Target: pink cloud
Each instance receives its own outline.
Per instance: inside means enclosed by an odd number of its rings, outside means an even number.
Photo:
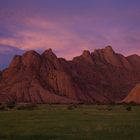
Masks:
[[[25,50],[32,49],[44,49],[51,48],[55,51],[61,50],[62,52],[62,53],[57,54],[59,55],[63,54],[62,56],[64,56],[68,59],[71,59],[74,55],[75,54],[81,53],[81,50],[86,49],[88,49],[89,42],[86,40],[82,40],[78,35],[64,27],[63,27],[56,23],[48,20],[36,19],[30,18],[32,19],[26,19],[27,22],[25,22],[27,27],[31,27],[32,29],[33,30],[28,29],[24,28],[26,29],[20,30],[18,29],[14,31],[18,37],[19,38],[1,38],[0,41],[1,44],[14,46],[21,49]],[[69,51],[65,51],[66,50],[70,50],[71,54],[69,54]],[[78,52],[75,52],[75,50],[78,50]],[[65,54],[64,55],[63,52],[64,50],[65,52]],[[74,49],[76,47],[79,49]]]
[[[105,28],[100,26],[96,26],[92,28],[91,27],[91,25],[89,27],[87,26],[79,27],[79,22],[75,23],[75,21],[81,20],[79,19],[78,19],[72,22],[67,21],[68,23],[61,24],[58,22],[53,21],[46,18],[47,19],[39,18],[25,18],[23,23],[24,27],[25,28],[18,28],[14,25],[13,30],[17,37],[0,38],[0,44],[15,46],[16,47],[24,50],[35,49],[41,49],[45,50],[46,49],[51,48],[56,52],[58,56],[67,58],[68,59],[73,59],[71,58],[75,56],[81,54],[82,50],[88,49],[92,51],[96,48],[101,48],[109,44],[113,46],[115,50],[119,52],[123,52],[126,55],[131,54],[129,53],[139,50],[136,48],[131,48],[133,47],[131,43],[128,44],[126,40],[127,33],[124,29],[116,27]],[[84,27],[86,31],[90,29],[91,34],[83,32],[83,27]],[[80,28],[82,32],[77,32],[73,30],[76,29]],[[68,24],[71,24],[72,26],[68,28]],[[76,24],[78,25],[74,25],[76,27],[74,28],[72,24]],[[131,35],[133,36],[136,34],[134,33]],[[95,34],[97,31],[98,35]],[[90,24],[91,20],[88,25]]]

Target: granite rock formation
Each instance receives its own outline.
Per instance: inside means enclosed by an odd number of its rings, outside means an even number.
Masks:
[[[82,55],[75,57],[72,61],[68,61],[62,58],[57,58],[57,57],[50,48],[43,53],[41,55],[34,51],[29,51],[23,54],[22,56],[16,55],[7,69],[3,70],[0,75],[0,103],[6,102],[28,102],[41,104],[42,103],[87,103],[92,104],[99,103],[104,104],[116,102],[120,101],[126,97],[130,91],[136,84],[140,82],[140,56],[136,55],[125,57],[121,54],[115,53],[111,46],[104,47],[106,48],[96,50],[90,53],[88,50],[83,51]]]
[[[128,95],[122,102],[123,103],[131,103],[140,104],[140,83],[136,85],[131,91]]]

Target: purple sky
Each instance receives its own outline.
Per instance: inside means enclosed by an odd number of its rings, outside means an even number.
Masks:
[[[109,45],[113,46],[114,50],[123,54],[127,55],[135,53],[140,54],[140,0],[0,0],[0,53],[12,51],[12,53],[19,53],[16,48],[23,50],[33,49],[38,50],[44,50],[48,48],[52,48],[57,55],[65,58],[70,59],[74,56],[81,54],[82,50],[87,49],[92,51],[96,48],[102,48],[105,46]]]

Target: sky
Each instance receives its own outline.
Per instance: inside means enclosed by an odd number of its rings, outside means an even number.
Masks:
[[[114,50],[125,55],[136,54],[140,54],[140,0],[0,0],[0,54],[7,54],[6,57],[10,56],[9,60],[13,54],[20,53],[26,50],[36,50],[40,52],[50,48],[56,53],[58,57],[63,57],[69,60],[76,56],[81,54],[83,50],[87,49],[91,51],[91,52],[98,48],[102,48],[108,45],[112,46]]]

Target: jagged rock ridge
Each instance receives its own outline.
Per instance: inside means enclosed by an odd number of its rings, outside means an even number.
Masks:
[[[12,61],[8,68],[1,72],[0,85],[0,102],[21,102],[44,103],[109,103],[121,101],[129,92],[134,85],[140,82],[140,57],[136,55],[125,57],[123,55],[115,53],[111,46],[108,46],[103,49],[99,49],[92,52],[85,50],[81,56],[75,57],[72,61],[67,61],[63,58],[59,58],[53,53],[51,49],[47,50],[41,55],[34,51],[29,51],[25,53],[21,56],[15,56]]]

